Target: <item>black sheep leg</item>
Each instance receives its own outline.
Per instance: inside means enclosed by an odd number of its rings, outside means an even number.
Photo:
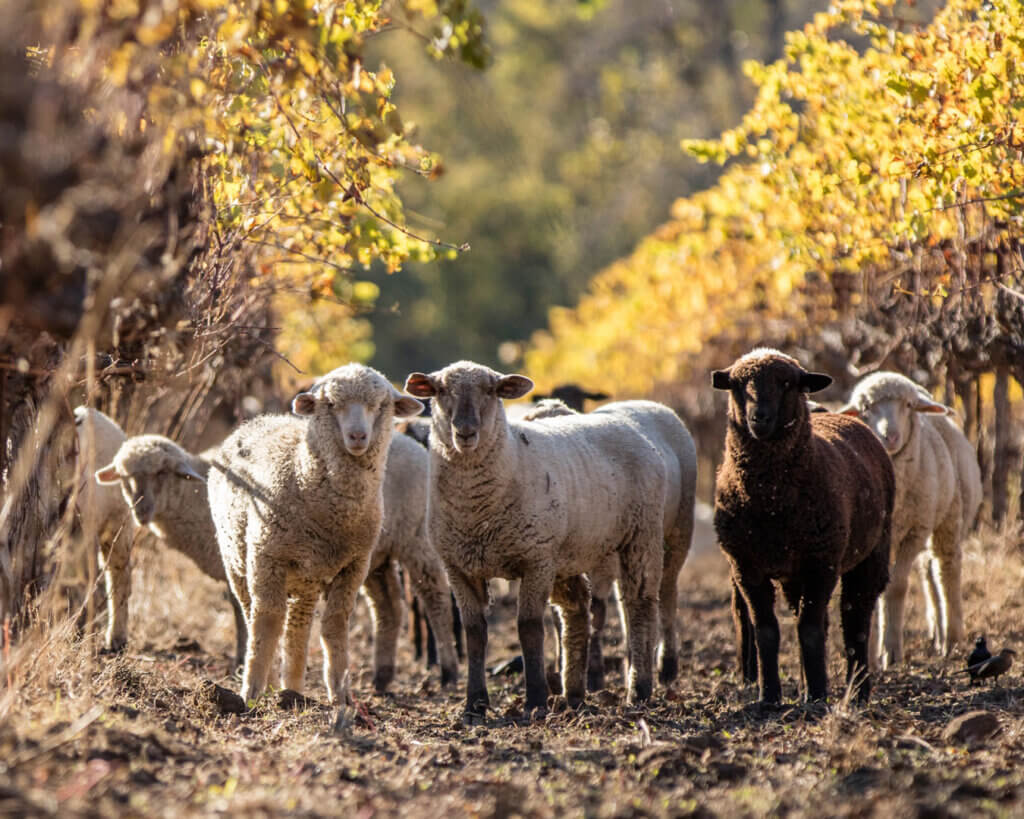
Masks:
[[[775,590],[770,579],[762,577],[757,583],[741,576],[739,582],[745,600],[752,617],[758,657],[758,681],[761,701],[765,703],[779,703],[781,699],[781,685],[778,666],[778,655],[780,640],[779,624],[774,611]]]
[[[757,673],[757,654],[754,629],[747,606],[737,582],[734,580],[732,584],[732,611],[736,635],[738,662],[739,670],[746,682],[756,682],[758,678]]]
[[[871,680],[868,671],[868,645],[872,613],[888,579],[888,547],[877,549],[863,561],[843,576],[841,596],[842,623],[845,651],[847,658],[847,685],[854,679],[858,679],[856,694],[859,701],[866,702],[871,692]]]

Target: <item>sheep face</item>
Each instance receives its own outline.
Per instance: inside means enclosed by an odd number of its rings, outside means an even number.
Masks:
[[[405,388],[412,396],[433,398],[433,426],[444,448],[461,453],[473,452],[480,444],[481,440],[490,440],[499,415],[505,417],[501,400],[520,398],[533,388],[533,381],[522,375],[503,375],[487,367],[469,362],[458,362],[432,374],[414,373],[408,377]]]
[[[919,424],[918,413],[944,414],[950,411],[945,405],[935,402],[914,382],[896,373],[878,373],[863,380],[855,389],[849,404],[839,412],[858,418],[868,425],[884,446],[891,458],[903,450],[913,437]]]
[[[820,391],[832,383],[831,376],[805,371],[795,359],[773,350],[756,350],[740,358],[727,370],[713,372],[713,387],[730,392],[729,422],[741,429],[746,429],[751,437],[757,440],[767,441],[782,437],[808,412],[805,393]]]
[[[392,425],[393,419],[413,417],[422,412],[423,406],[418,400],[401,394],[377,371],[361,365],[351,364],[337,369],[317,380],[309,392],[300,393],[293,399],[292,408],[296,415],[309,417],[311,423],[339,433],[343,446],[350,455],[357,457],[366,454],[374,441],[380,440],[382,430]]]
[[[120,484],[124,499],[131,510],[133,518],[138,526],[150,526],[162,510],[160,489],[168,480],[205,481],[205,477],[194,470],[186,460],[183,452],[175,450],[170,442],[147,442],[144,435],[138,439],[129,440],[116,454],[111,464],[97,471],[95,476],[98,483],[104,485]]]

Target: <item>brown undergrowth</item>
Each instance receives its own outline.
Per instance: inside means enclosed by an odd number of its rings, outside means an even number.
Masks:
[[[680,605],[683,646],[681,679],[644,709],[625,706],[621,675],[611,674],[612,688],[592,696],[581,712],[556,711],[542,724],[518,725],[523,683],[519,675],[491,678],[492,718],[486,727],[462,727],[460,693],[440,690],[437,673],[414,662],[408,639],[400,645],[400,668],[391,694],[372,694],[369,614],[362,607],[353,629],[355,703],[340,714],[325,705],[318,646],[312,648],[306,701],[270,694],[248,713],[234,714],[230,694],[239,684],[230,674],[231,614],[221,590],[178,555],[141,550],[135,556],[131,646],[123,657],[98,656],[68,627],[39,631],[14,666],[0,698],[0,815],[174,816],[212,813],[368,817],[389,815],[498,817],[718,815],[857,816],[1020,815],[1024,810],[1024,690],[1019,667],[995,685],[969,687],[958,671],[969,645],[947,662],[927,655],[920,594],[912,591],[907,666],[878,676],[874,698],[866,708],[847,705],[837,690],[830,706],[796,704],[797,667],[792,617],[783,617],[784,708],[763,710],[754,703],[756,692],[735,676],[726,568],[718,555],[694,556],[683,570]],[[1021,589],[1024,561],[1007,538],[986,535],[971,542],[965,564],[965,601],[969,630],[987,632],[991,647],[1024,646]],[[942,739],[951,718],[976,708],[998,717],[1000,733],[971,747]],[[514,604],[500,599],[492,609],[491,663],[515,654]],[[829,672],[835,688],[843,665],[833,629]],[[614,636],[607,654],[621,659],[621,645]]]

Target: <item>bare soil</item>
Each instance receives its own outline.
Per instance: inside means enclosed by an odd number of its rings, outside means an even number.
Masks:
[[[353,627],[354,705],[340,710],[326,706],[318,643],[312,645],[305,698],[273,692],[243,714],[231,668],[231,614],[220,590],[175,554],[137,554],[131,646],[122,657],[95,656],[86,644],[56,629],[7,683],[7,716],[0,724],[0,815],[176,816],[198,814],[345,816],[671,816],[929,816],[1024,815],[1024,686],[1016,666],[996,684],[969,686],[959,671],[970,644],[946,661],[927,653],[920,594],[911,592],[907,666],[877,675],[873,699],[864,709],[844,702],[838,629],[830,633],[832,703],[798,705],[795,631],[788,613],[783,614],[784,707],[765,710],[756,704],[756,690],[736,676],[726,568],[718,555],[695,556],[684,568],[679,611],[683,639],[681,678],[642,709],[625,706],[621,672],[579,712],[556,710],[542,723],[521,726],[522,678],[519,674],[491,678],[492,718],[486,726],[466,727],[461,723],[462,689],[440,690],[439,672],[414,661],[408,639],[400,647],[400,666],[390,694],[373,694],[369,616],[362,606]],[[1021,586],[1024,564],[1008,538],[984,537],[970,543],[964,571],[968,630],[988,633],[991,648],[1024,645]],[[493,607],[489,660],[494,664],[517,653],[513,601],[498,599]],[[942,737],[952,718],[979,708],[995,716],[998,733],[966,742]],[[609,631],[608,655],[621,660],[617,623]]]

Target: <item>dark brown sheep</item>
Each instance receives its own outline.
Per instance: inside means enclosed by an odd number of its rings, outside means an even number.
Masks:
[[[755,668],[762,702],[775,703],[782,699],[778,666],[779,628],[774,609],[776,580],[797,616],[805,695],[813,701],[827,697],[826,651],[827,607],[835,585],[842,577],[841,604],[848,683],[856,677],[858,698],[865,701],[869,694],[868,640],[872,610],[888,579],[891,519],[894,495],[894,475],[889,455],[864,423],[834,413],[809,413],[806,393],[824,389],[833,381],[829,376],[805,371],[795,359],[772,349],[757,349],[738,359],[730,369],[713,372],[713,387],[730,392],[725,458],[716,477],[715,530],[732,567],[734,611],[741,669],[748,680],[753,680]]]

